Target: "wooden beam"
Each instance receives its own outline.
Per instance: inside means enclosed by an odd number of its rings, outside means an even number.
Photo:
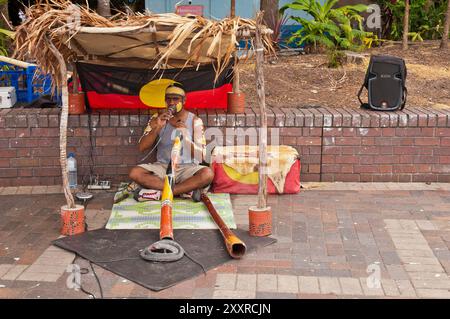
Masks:
[[[256,37],[255,41],[256,61],[256,76],[257,96],[257,100],[260,107],[260,117],[261,121],[260,125],[259,154],[259,173],[258,196],[258,209],[265,209],[267,206],[267,117],[265,101],[265,90],[263,66],[264,58],[264,49],[262,41],[261,30],[262,20],[263,16],[261,12],[259,12],[256,21]]]

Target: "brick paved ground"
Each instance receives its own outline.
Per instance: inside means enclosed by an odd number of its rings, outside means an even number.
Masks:
[[[200,298],[450,298],[450,184],[340,183],[308,183],[300,194],[268,197],[274,213],[273,228],[277,243],[247,255],[243,260],[230,262],[198,277],[157,293],[146,289],[99,267],[94,266],[102,284],[105,297]],[[59,187],[34,187],[0,188],[0,298],[88,298],[84,293],[67,288],[67,266],[75,260],[74,255],[52,246],[50,242],[59,237],[59,206],[65,201]],[[102,228],[108,219],[112,193],[99,193],[87,208],[87,219],[90,229]],[[236,220],[240,228],[247,229],[247,208],[256,202],[256,196],[232,196]],[[93,273],[82,275],[83,287],[98,296],[99,292]],[[80,258],[74,262],[84,268],[89,268],[89,264]]]

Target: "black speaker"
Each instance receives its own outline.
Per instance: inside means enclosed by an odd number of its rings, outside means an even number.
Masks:
[[[406,102],[406,96],[407,92],[406,85],[406,66],[404,60],[400,58],[391,56],[372,56],[370,60],[364,83],[359,91],[358,96],[362,107],[368,108],[376,110],[391,111],[399,109],[403,109]],[[360,98],[360,95],[364,87],[368,89],[368,103],[363,103]]]

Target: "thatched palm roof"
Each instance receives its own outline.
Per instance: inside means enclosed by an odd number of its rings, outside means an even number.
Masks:
[[[15,57],[20,60],[35,60],[41,67],[44,72],[53,74],[58,85],[62,83],[58,61],[48,43],[53,43],[63,56],[66,62],[88,57],[107,63],[145,66],[153,68],[168,68],[200,65],[214,63],[218,75],[227,66],[235,50],[238,39],[252,36],[256,27],[256,21],[248,19],[229,18],[218,21],[209,20],[199,16],[182,17],[175,14],[139,14],[133,15],[119,14],[109,19],[103,17],[88,8],[73,5],[69,0],[42,0],[27,10],[27,20],[17,28],[15,42],[16,46]],[[267,52],[274,52],[270,36],[271,30],[263,27],[263,40]]]

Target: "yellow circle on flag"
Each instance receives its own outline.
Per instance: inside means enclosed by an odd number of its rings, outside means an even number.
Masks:
[[[165,100],[165,92],[168,86],[179,82],[169,79],[158,79],[150,82],[143,86],[139,92],[139,96],[142,103],[150,107],[162,108],[166,107]]]

